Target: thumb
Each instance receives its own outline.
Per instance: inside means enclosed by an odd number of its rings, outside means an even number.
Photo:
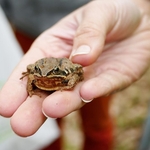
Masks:
[[[113,11],[114,11],[112,3],[105,2],[101,3],[100,1],[94,1],[90,3],[86,5],[85,5],[80,14],[81,15],[77,14],[78,30],[77,28],[76,34],[74,38],[73,50],[71,55],[70,57],[73,62],[76,62],[81,64],[84,66],[92,64],[99,56],[101,53],[103,49],[105,41],[106,36],[109,31],[113,26],[113,25],[115,22],[116,21],[111,18],[116,18],[112,15],[114,15]],[[110,7],[109,8],[109,9],[106,8]]]
[[[78,26],[74,40],[72,53],[70,57],[72,61],[80,64],[84,66],[90,65],[91,64],[96,61],[99,56],[104,48],[104,44],[110,42],[114,42],[118,40],[122,39],[128,36],[135,30],[138,25],[140,21],[139,16],[139,10],[137,10],[137,6],[132,2],[130,0],[122,1],[119,0],[115,1],[93,1],[89,3],[80,9],[81,12],[76,12],[75,17],[78,23]]]

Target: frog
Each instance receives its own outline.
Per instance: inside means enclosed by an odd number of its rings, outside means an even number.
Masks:
[[[25,72],[22,72],[22,77],[20,78],[21,80],[25,77],[27,77],[27,86],[26,88],[28,93],[31,98],[32,96],[33,95],[38,95],[36,91],[56,91],[61,90],[59,91],[66,90],[70,90],[74,88],[78,83],[84,79],[83,73],[84,75],[84,73],[82,65],[75,63],[73,63],[70,59],[66,58],[62,58],[46,57],[47,58],[42,58],[36,61],[35,63],[31,64],[28,65]]]

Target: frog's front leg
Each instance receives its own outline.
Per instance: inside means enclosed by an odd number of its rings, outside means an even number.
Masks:
[[[33,94],[34,95],[33,83],[34,81],[34,75],[30,74],[28,76],[27,89],[27,93],[28,91],[30,98]]]
[[[66,89],[72,89],[78,82],[80,78],[79,77],[77,74],[72,74],[74,75],[70,75],[64,80],[68,81],[67,86],[61,88],[63,89],[61,90]]]

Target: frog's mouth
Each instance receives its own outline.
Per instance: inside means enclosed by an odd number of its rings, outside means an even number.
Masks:
[[[42,90],[49,91],[53,91],[57,90],[66,89],[64,88],[68,86],[68,84],[69,80],[64,77],[51,77],[53,78],[42,77],[38,78],[40,77],[35,77],[35,79],[33,83],[36,87]]]

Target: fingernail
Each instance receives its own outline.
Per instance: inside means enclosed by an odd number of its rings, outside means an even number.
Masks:
[[[81,97],[81,99],[84,103],[88,103],[92,101],[94,101],[92,100],[94,99],[86,100]]]
[[[56,119],[58,118],[52,118],[47,115],[43,110],[42,108],[42,111],[43,115],[47,118]]]
[[[86,54],[90,53],[91,49],[88,45],[83,45],[81,46],[77,49],[73,51],[72,56],[79,55]]]

